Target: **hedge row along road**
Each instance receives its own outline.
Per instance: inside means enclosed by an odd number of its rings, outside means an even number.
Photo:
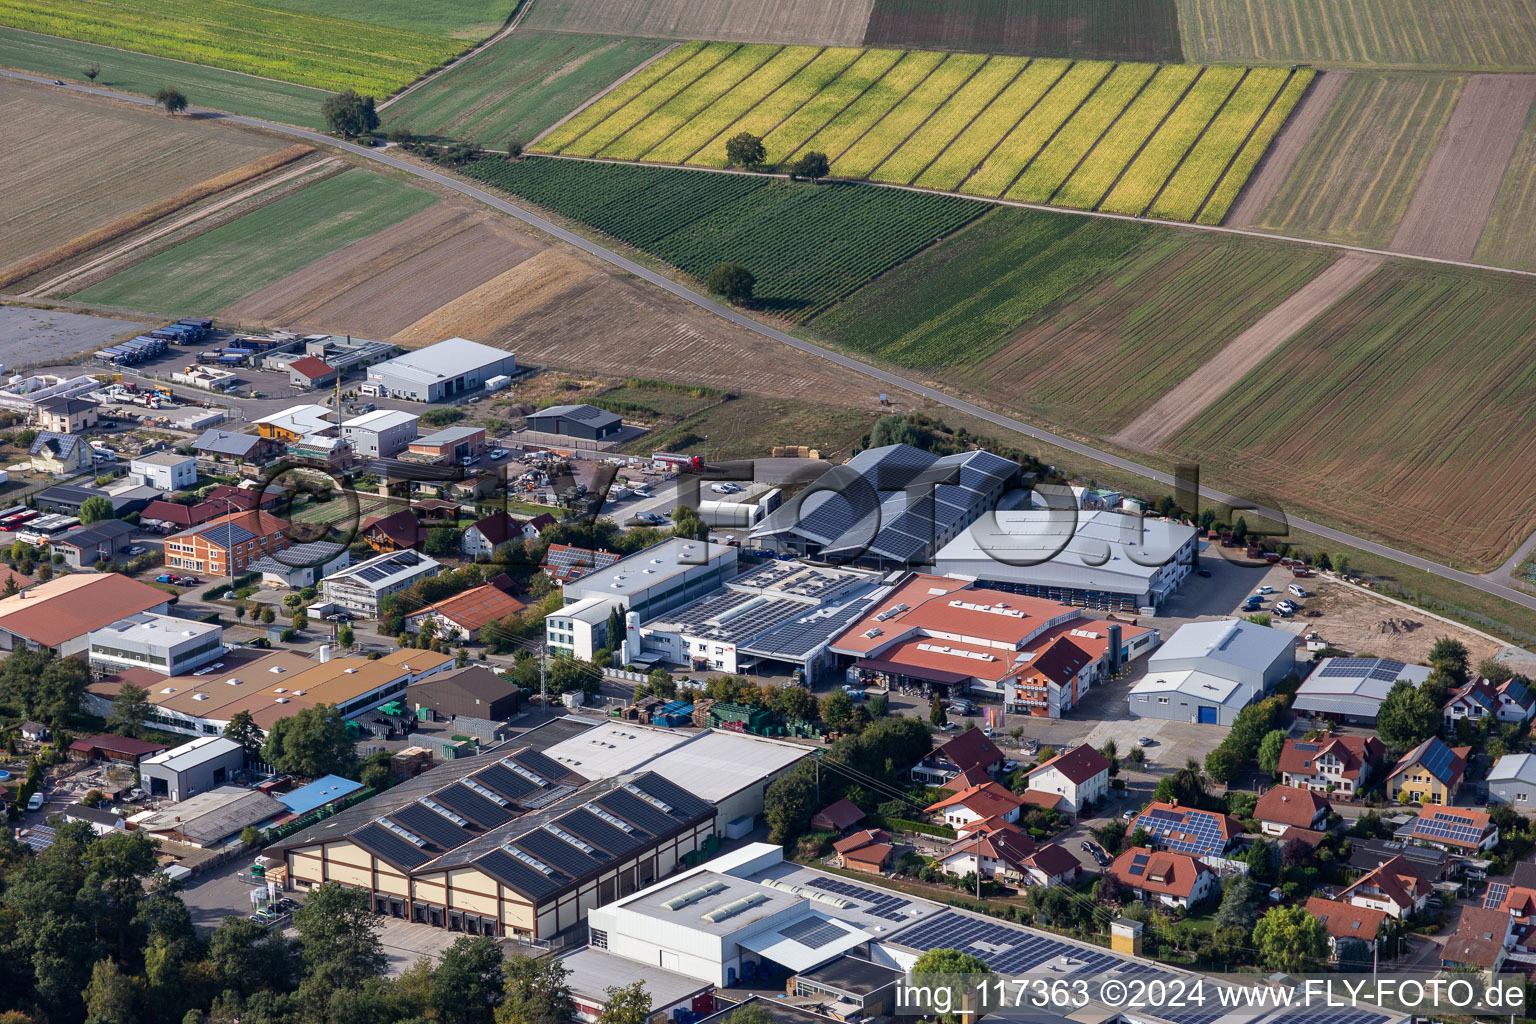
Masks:
[[[370,149],[334,139],[321,133],[244,117],[194,110],[199,115],[218,117],[340,149],[351,154],[446,187],[500,211],[728,321],[798,351],[820,357],[878,381],[1003,428],[1171,488],[1177,485],[1171,475],[970,403],[939,390],[823,348],[773,328],[721,304],[550,221],[467,182]],[[1261,506],[1253,510],[1259,515],[1284,521],[1323,539],[1364,551],[1469,587],[1527,609],[1536,610],[1536,598],[1497,581],[1501,572],[1478,576],[1360,537]],[[122,101],[153,105],[149,98],[69,84],[62,88]],[[1247,500],[1206,487],[1201,494],[1210,503],[1248,506]],[[50,80],[28,74],[0,69],[0,75],[47,85]],[[1203,226],[1193,229],[1270,237],[1264,234]],[[1295,238],[1304,244],[1323,244]]]

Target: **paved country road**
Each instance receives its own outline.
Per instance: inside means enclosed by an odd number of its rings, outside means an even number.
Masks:
[[[337,149],[445,187],[487,205],[695,305],[766,338],[805,353],[815,355],[889,385],[995,425],[1172,488],[1176,485],[1171,475],[1000,414],[909,379],[811,343],[764,324],[510,202],[458,178],[413,164],[378,150],[339,140],[326,134],[249,117],[190,108],[187,113],[239,123]],[[1265,517],[1287,523],[1329,541],[1350,546],[1472,588],[1535,611],[1536,597],[1499,582],[1500,572],[1482,575],[1461,571],[1397,549],[1278,511],[1217,490],[1202,488],[1202,497],[1216,503],[1246,507]],[[85,85],[55,85],[52,79],[21,72],[0,70],[2,76],[153,107],[153,99]]]

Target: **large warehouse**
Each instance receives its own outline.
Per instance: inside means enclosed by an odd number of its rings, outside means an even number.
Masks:
[[[1240,710],[1273,691],[1278,683],[1297,670],[1294,655],[1295,635],[1235,618],[1186,624],[1173,633],[1149,659],[1146,677],[1127,694],[1131,716],[1204,724],[1230,726]]]
[[[1173,522],[1103,511],[1030,509],[998,512],[982,518],[942,548],[933,561],[934,571],[1005,591],[1097,609],[1151,614],[1193,571],[1197,549],[1194,527]]]
[[[534,431],[586,440],[601,441],[618,434],[622,429],[622,418],[618,415],[587,404],[552,406],[527,414],[527,429]]]
[[[371,366],[368,370],[367,391],[379,396],[429,402],[462,396],[482,388],[486,380],[499,375],[509,375],[516,372],[516,357],[511,353],[461,338],[455,337]]]
[[[1381,703],[1396,681],[1404,680],[1421,687],[1431,673],[1431,668],[1378,658],[1334,658],[1322,659],[1299,688],[1292,704],[1293,712],[1351,724],[1374,725]]]

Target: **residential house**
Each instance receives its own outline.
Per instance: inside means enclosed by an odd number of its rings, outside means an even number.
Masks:
[[[415,512],[409,507],[387,515],[370,517],[364,521],[361,531],[362,536],[369,546],[378,552],[389,552],[416,548],[425,538],[426,530],[422,528]]]
[[[227,474],[231,472],[258,472],[281,450],[281,445],[269,438],[256,434],[235,433],[217,429],[205,430],[191,445],[197,457],[199,472],[211,474]]]
[[[955,827],[974,821],[996,818],[1006,822],[1017,822],[1023,801],[1000,783],[988,782],[978,786],[974,786],[939,800],[925,808],[925,813],[940,815],[945,824]]]
[[[92,447],[79,435],[39,431],[29,450],[32,470],[59,476],[73,476],[89,469],[95,464]]]
[[[1118,856],[1107,869],[1107,874],[1133,893],[1136,899],[1154,901],[1163,905],[1188,909],[1202,903],[1219,888],[1217,875],[1206,865],[1190,855],[1164,850],[1155,850],[1145,847],[1131,847]]]
[[[983,878],[1014,885],[1024,884],[1027,871],[1026,858],[1037,852],[1034,840],[1016,824],[998,820],[974,829],[957,838],[937,858],[946,872],[959,876],[977,873]]]
[[[1379,738],[1341,735],[1315,740],[1285,740],[1278,767],[1284,784],[1323,792],[1346,799],[1352,799],[1369,785],[1385,754],[1385,748]]]
[[[1314,896],[1306,900],[1305,909],[1308,915],[1320,921],[1328,932],[1330,953],[1336,958],[1338,954],[1338,942],[1347,939],[1358,939],[1374,950],[1382,927],[1389,917],[1385,912],[1345,902]]]
[[[167,537],[165,544],[165,557],[167,567],[194,571],[216,576],[242,572],[248,564],[288,547],[288,522],[263,511],[253,510],[228,515]]]
[[[1409,838],[1414,842],[1445,849],[1453,853],[1471,856],[1493,849],[1498,844],[1499,830],[1486,812],[1470,808],[1437,806],[1430,804],[1421,807],[1419,815],[1412,823]]]
[[[461,539],[461,545],[464,555],[470,558],[491,557],[498,548],[509,541],[524,539],[515,522],[505,511],[498,510],[475,523],[464,532]]]
[[[1453,804],[1462,782],[1470,747],[1451,748],[1438,737],[1432,737],[1405,754],[1389,772],[1386,779],[1386,791],[1392,798],[1404,803],[1428,803],[1446,805]]]
[[[1243,825],[1228,814],[1181,806],[1176,802],[1150,802],[1133,821],[1129,831],[1146,830],[1154,847],[1201,857],[1223,857],[1239,843],[1243,834]]]
[[[1341,892],[1338,897],[1354,905],[1384,912],[1397,919],[1403,919],[1423,909],[1433,893],[1433,884],[1413,862],[1401,856],[1396,856],[1365,875]]]
[[[1536,713],[1536,697],[1521,679],[1513,677],[1495,687],[1499,697],[1498,717],[1501,722],[1518,722],[1531,719]]]
[[[1513,919],[1504,911],[1471,906],[1463,908],[1454,934],[1448,938],[1441,952],[1441,967],[1448,969],[1469,969],[1489,975],[1498,973],[1511,947],[1515,944]]]
[[[45,724],[29,720],[23,722],[19,728],[22,738],[27,741],[37,743],[45,742],[50,736],[50,732]]]
[[[980,769],[994,776],[1005,759],[1001,751],[980,728],[971,728],[962,731],[936,747],[911,770],[911,777],[916,781],[939,785],[963,771],[974,768]]]
[[[524,541],[537,541],[544,530],[559,523],[551,513],[541,513],[521,523],[519,527]]]
[[[36,409],[38,429],[61,434],[79,433],[98,425],[100,404],[80,397],[54,397],[37,402]]]
[[[1504,755],[1496,761],[1489,772],[1487,779],[1488,800],[1492,804],[1497,803],[1508,804],[1522,811],[1536,806],[1536,755],[1521,753]]]
[[[467,465],[469,460],[479,458],[486,449],[486,434],[484,428],[456,425],[410,441],[402,459],[428,464]]]
[[[104,761],[117,762],[138,765],[142,760],[168,750],[165,744],[110,734],[104,734],[74,741],[66,748],[71,759],[89,762]]]
[[[361,617],[377,618],[379,610],[379,602],[383,597],[408,589],[420,580],[437,576],[441,569],[441,563],[416,551],[406,550],[378,555],[325,578],[321,583],[323,601],[338,605],[342,610]]]
[[[1444,731],[1447,736],[1454,737],[1459,723],[1465,720],[1476,727],[1485,721],[1498,718],[1500,699],[1497,689],[1480,677],[1452,691],[1442,709]]]
[[[1081,744],[1043,763],[1027,775],[1028,789],[1061,797],[1071,814],[1077,814],[1089,806],[1097,806],[1108,795],[1110,762],[1106,757],[1086,744]]]
[[[508,593],[513,585],[510,579],[503,575],[490,582],[437,602],[407,616],[405,622],[408,632],[419,633],[427,621],[434,622],[437,636],[451,636],[457,633],[457,638],[472,641],[480,640],[482,629],[488,625],[524,610],[525,604]]]
[[[883,873],[889,869],[894,859],[895,847],[890,833],[880,829],[866,829],[852,834],[834,843],[834,849],[838,866],[851,870],[877,874]]]
[[[117,519],[105,519],[88,526],[78,528],[50,542],[52,552],[62,555],[66,565],[76,569],[87,568],[103,561],[111,562],[129,546],[136,529],[132,524]]]
[[[1055,843],[1046,843],[1023,860],[1025,884],[1048,886],[1061,885],[1072,886],[1081,881],[1083,873],[1082,864],[1067,848]]]
[[[137,485],[151,487],[159,491],[168,493],[192,487],[197,479],[196,459],[192,456],[185,456],[169,451],[162,451],[131,459],[129,478]]]
[[[254,421],[260,436],[270,440],[281,446],[312,436],[336,436],[339,427],[330,409],[323,405],[300,404]]]
[[[865,813],[850,800],[843,798],[817,812],[811,819],[812,830],[844,832],[855,826],[865,818]]]
[[[1290,786],[1273,786],[1258,799],[1254,814],[1265,835],[1280,836],[1292,828],[1320,832],[1324,829],[1331,807],[1327,800],[1312,790]]]

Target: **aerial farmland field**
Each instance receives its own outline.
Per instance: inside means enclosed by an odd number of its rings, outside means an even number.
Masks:
[[[707,74],[737,51],[741,46],[731,43],[708,43],[684,53],[681,49],[648,70],[665,67],[661,76],[639,75],[575,117],[539,143],[542,150],[581,156],[594,156],[698,79]],[[635,85],[640,78],[649,82],[632,94],[625,86]],[[574,137],[555,150],[556,140],[563,140],[569,131]],[[684,55],[682,61],[673,60],[680,54]]]
[[[198,63],[329,90],[353,89],[366,94],[385,96],[466,48],[465,42],[324,16],[275,10],[233,0],[9,0],[0,7],[0,25],[180,59],[196,56]]]
[[[351,243],[383,229],[439,201],[437,195],[388,177],[361,170],[350,170],[307,186],[295,193],[163,251],[72,296],[75,300],[181,316],[220,309]]]
[[[1532,106],[1521,141],[1506,170],[1495,205],[1479,242],[1478,259],[1489,264],[1536,271],[1536,233],[1530,226],[1536,223],[1536,105]]]
[[[823,92],[859,59],[864,51],[853,48],[829,48],[823,51],[780,87],[759,102],[749,111],[718,130],[717,134],[688,156],[688,162],[704,166],[724,167],[725,163],[724,140],[743,131],[761,138],[768,138],[778,126]],[[707,113],[699,119],[712,127],[716,122]],[[718,106],[731,106],[725,97]]]
[[[1095,0],[1091,5],[1072,0],[875,0],[865,41],[869,45],[972,51],[999,54],[1128,60],[1177,61],[1182,58],[1176,0]]]
[[[833,174],[847,177],[884,179],[885,175],[875,175],[875,169],[896,149],[905,145],[916,131],[925,125],[955,92],[980,70],[986,59],[981,55],[955,54],[950,56],[910,94],[893,108],[861,138],[838,158]]]
[[[1311,69],[1298,69],[1292,75],[1280,94],[1246,142],[1201,211],[1197,222],[1212,225],[1222,223],[1234,202],[1278,132],[1306,91],[1315,74]]]
[[[536,0],[522,25],[530,29],[640,37],[851,46],[862,44],[873,0],[732,0],[726,4],[716,0]]]
[[[680,45],[636,71],[627,78],[615,84],[587,106],[542,136],[531,149],[554,153],[577,141],[587,132],[645,93],[698,53],[706,44],[702,42],[693,42]]]
[[[707,111],[691,117],[671,135],[643,155],[648,162],[682,163],[707,147],[711,141],[722,136],[720,148],[723,152],[725,129],[757,109],[824,52],[821,48],[791,46],[783,48],[738,86],[709,106]]]
[[[416,0],[262,0],[262,5],[301,14],[320,15],[406,31],[472,41],[477,41],[493,34],[511,17],[522,0],[453,0],[449,2],[423,3]]]
[[[1076,63],[997,146],[977,170],[959,186],[963,192],[985,196],[1000,196],[1010,187],[1029,162],[1057,129],[1076,111],[1111,70],[1110,62],[1086,61]]]
[[[1156,70],[1154,64],[1120,64],[1103,80],[1077,113],[1035,157],[1007,194],[1008,198],[1037,203],[1047,203],[1129,104],[1135,99]]]
[[[1331,0],[1178,0],[1185,58],[1191,61],[1226,61],[1323,64],[1337,67],[1536,71],[1536,10],[1524,0],[1468,0],[1448,4],[1437,0],[1353,0],[1347,5]]]
[[[992,57],[962,86],[894,153],[876,169],[880,180],[906,184],[926,170],[960,133],[973,123],[1001,93],[1023,73],[1028,64],[1027,59],[1016,57]]]
[[[863,53],[823,89],[804,103],[763,138],[769,162],[779,163],[787,160],[809,138],[877,83],[896,65],[903,55],[899,51],[871,50]]]
[[[1536,290],[1509,275],[1403,262],[1389,263],[1289,342],[1176,436],[1171,448],[1197,457],[1212,476],[1265,489],[1284,479],[1286,500],[1374,536],[1411,537],[1416,546],[1452,563],[1485,572],[1531,531],[1530,510],[1536,506],[1536,408],[1528,399],[1536,378],[1530,340],[1536,330]]]
[[[632,160],[643,158],[649,151],[669,138],[723,94],[731,93],[741,81],[754,73],[781,49],[778,45],[744,45],[661,105],[598,153],[604,158]]]
[[[935,158],[913,184],[943,190],[954,190],[977,169],[998,144],[1059,80],[1072,64],[1066,60],[1035,59]]]
[[[419,135],[472,140],[494,148],[502,148],[510,137],[527,143],[618,78],[659,54],[669,44],[662,41],[519,31],[399,99],[382,114],[385,129],[399,127]]]
[[[823,151],[832,162],[834,174],[838,174],[837,163],[843,154],[873,128],[877,122],[910,93],[924,83],[948,58],[945,54],[913,51],[908,53],[885,74],[820,131],[789,153],[791,160],[799,151]]]

